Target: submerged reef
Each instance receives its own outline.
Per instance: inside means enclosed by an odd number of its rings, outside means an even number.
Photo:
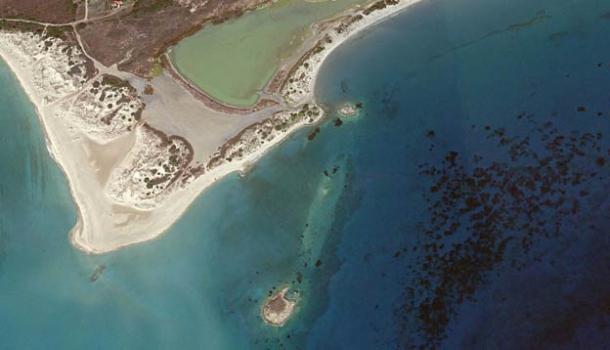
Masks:
[[[603,132],[567,131],[552,121],[539,122],[524,113],[517,116],[517,121],[523,125],[525,132],[512,133],[501,127],[483,126],[472,126],[476,136],[496,146],[490,158],[479,154],[466,156],[449,149],[435,165],[433,160],[419,165],[420,175],[431,184],[424,196],[427,203],[428,219],[422,223],[421,241],[411,249],[417,257],[408,274],[413,276],[404,291],[404,303],[396,312],[402,330],[403,342],[408,347],[437,348],[445,338],[448,326],[457,315],[458,306],[468,302],[475,302],[477,293],[488,281],[491,272],[506,268],[515,271],[522,271],[533,261],[539,261],[541,254],[535,251],[538,243],[552,239],[562,241],[599,229],[593,223],[601,205],[606,200],[610,177],[608,162],[610,151],[605,145]],[[439,137],[432,131],[427,131],[427,139]]]

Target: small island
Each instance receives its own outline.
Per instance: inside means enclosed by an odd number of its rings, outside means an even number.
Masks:
[[[292,315],[294,311],[297,301],[293,299],[285,298],[289,288],[286,287],[277,293],[268,298],[263,305],[261,312],[263,318],[266,323],[272,326],[280,327],[283,326]]]
[[[338,112],[341,117],[351,117],[355,116],[358,112],[360,108],[361,104],[359,103],[352,103],[349,102],[345,103],[339,107]]]

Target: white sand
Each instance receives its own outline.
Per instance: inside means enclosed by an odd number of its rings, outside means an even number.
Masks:
[[[368,15],[363,15],[362,19],[354,23],[341,33],[338,33],[334,30],[337,25],[333,25],[319,34],[319,38],[330,37],[332,42],[323,44],[324,50],[309,57],[306,61],[308,66],[301,65],[293,74],[294,82],[286,84],[282,92],[288,103],[294,106],[310,101],[314,101],[315,86],[320,69],[324,62],[333,51],[345,42],[356,35],[380,22],[398,14],[401,11],[423,0],[402,0],[397,4],[388,6],[382,9],[374,11]],[[363,14],[364,9],[359,9],[355,10],[349,10],[348,13],[337,17],[342,18],[349,15],[356,16],[354,15]],[[296,91],[294,92],[290,91],[293,87]]]
[[[128,203],[121,205],[112,200],[105,191],[111,169],[121,162],[134,143],[132,135],[121,137],[102,146],[93,142],[72,124],[62,117],[61,104],[45,105],[36,90],[31,59],[10,47],[0,34],[0,56],[7,62],[35,106],[46,135],[49,152],[63,170],[68,178],[72,195],[79,209],[79,219],[70,236],[73,244],[84,251],[92,253],[102,253],[155,238],[167,230],[202,192],[221,178],[233,172],[245,170],[271,148],[284,140],[294,131],[308,123],[302,122],[296,123],[272,140],[236,161],[223,163],[195,179],[187,187],[171,192],[151,210],[138,210]],[[313,103],[313,94],[315,82],[320,67],[331,52],[349,37],[420,0],[404,0],[400,3],[372,13],[357,23],[324,50],[308,72],[310,85],[299,101]],[[247,124],[243,119],[230,123],[224,123],[214,116],[209,124],[196,122],[197,127],[210,127],[205,130],[207,135],[218,135],[213,142],[194,141],[196,154],[209,155],[229,137]],[[153,103],[144,110],[144,120],[149,113],[154,127],[174,129],[168,132],[179,134],[183,126],[176,121],[168,127],[160,114],[169,112]],[[250,117],[238,116],[228,116],[228,118],[249,118],[249,122],[260,121],[264,115],[259,114]],[[192,104],[183,108],[190,109],[192,114]],[[187,132],[194,133],[192,137],[197,137],[192,129]],[[174,114],[181,114],[178,109]],[[163,86],[157,86],[161,91]]]

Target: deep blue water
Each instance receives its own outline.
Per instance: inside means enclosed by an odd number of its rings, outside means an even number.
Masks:
[[[332,105],[342,100],[363,101],[365,109],[362,119],[327,133],[352,139],[353,189],[360,192],[358,207],[350,216],[336,253],[342,264],[329,285],[329,306],[316,322],[308,340],[310,348],[387,348],[422,345],[450,348],[608,348],[608,230],[610,226],[608,152],[610,125],[610,47],[606,44],[610,29],[610,3],[603,1],[460,1],[427,1],[348,44],[326,65],[318,95]],[[485,205],[481,198],[486,194],[491,198]]]
[[[47,153],[34,111],[5,66],[0,67],[0,155],[3,165],[0,169],[0,348],[305,349],[389,349],[419,346],[458,349],[607,348],[610,296],[609,211],[610,53],[610,4],[606,1],[544,0],[427,0],[342,46],[323,68],[316,95],[331,110],[347,100],[364,104],[359,116],[337,126],[331,114],[314,140],[306,139],[311,130],[302,130],[267,156],[246,176],[229,176],[200,197],[180,221],[161,239],[101,256],[86,256],[70,247],[67,234],[77,217],[64,177]],[[300,293],[300,306],[293,320],[280,329],[267,328],[259,318],[260,303],[271,291],[287,284]],[[107,267],[96,282],[89,277],[101,264]]]

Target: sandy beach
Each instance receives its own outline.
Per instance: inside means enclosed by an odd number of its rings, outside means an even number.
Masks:
[[[414,4],[420,0],[405,0],[370,13],[340,33],[333,31],[334,26],[320,34],[321,39],[331,35],[332,42],[325,45],[323,50],[307,57],[308,65],[304,68],[301,60],[286,78],[280,97],[286,100],[286,105],[253,111],[248,114],[231,114],[229,110],[216,110],[198,100],[168,73],[151,80],[156,92],[152,97],[141,97],[146,104],[140,122],[103,142],[93,141],[88,130],[84,130],[67,117],[67,111],[71,111],[76,99],[93,86],[93,79],[59,94],[54,102],[46,102],[40,91],[40,81],[33,58],[15,48],[14,34],[0,33],[0,55],[12,70],[34,105],[45,132],[49,152],[63,170],[69,182],[72,195],[79,209],[79,219],[70,234],[71,242],[80,249],[89,253],[103,253],[158,237],[183,215],[193,201],[207,188],[226,175],[238,171],[244,171],[273,147],[283,141],[294,131],[306,125],[315,124],[323,118],[324,112],[303,113],[303,106],[315,105],[314,94],[315,82],[321,66],[332,51],[354,35]],[[158,194],[140,193],[134,185],[146,169],[137,163],[139,155],[153,159],[164,156],[158,152],[151,155],[143,152],[152,144],[166,147],[167,142],[146,131],[146,127],[159,130],[168,135],[177,135],[190,142],[192,160],[189,165],[176,171],[176,175],[166,187],[160,187]],[[139,89],[146,84],[144,80],[115,71],[117,76],[127,77],[130,83]],[[239,149],[239,156],[224,156],[235,149]],[[290,86],[298,86],[298,93],[289,93]],[[347,16],[353,16],[362,10],[350,12]],[[205,130],[205,139],[201,135],[197,130]],[[171,94],[173,98],[164,98],[162,94]],[[108,66],[98,69],[108,71]]]

